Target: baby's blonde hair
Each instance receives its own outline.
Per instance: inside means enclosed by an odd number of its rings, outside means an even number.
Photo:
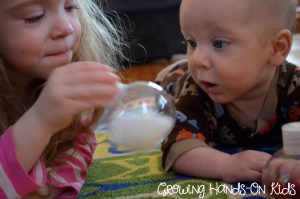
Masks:
[[[79,46],[72,59],[72,62],[83,61],[94,61],[111,67],[117,71],[122,63],[122,61],[127,58],[123,55],[124,49],[128,49],[125,40],[125,34],[122,30],[121,22],[117,16],[109,17],[101,6],[101,0],[76,0],[78,9],[76,10],[81,26],[82,31]],[[46,81],[37,79],[31,84],[29,93],[25,93],[19,90],[10,79],[9,70],[0,57],[0,88],[1,92],[0,99],[0,136],[24,114],[34,103],[37,99]],[[81,115],[77,116],[69,127],[60,131],[53,136],[42,154],[46,167],[54,167],[59,168],[65,165],[67,159],[60,159],[58,155],[74,147],[83,132],[87,133],[86,142],[89,144],[87,140],[92,133],[90,129],[94,126],[100,117],[101,113],[101,108],[96,108],[93,112],[90,122],[86,124],[82,124],[81,119]]]
[[[248,6],[249,7],[248,12],[249,17],[248,18],[248,22],[253,21],[257,24],[259,24],[258,26],[260,34],[260,38],[259,39],[264,46],[270,35],[273,34],[282,29],[286,29],[290,31],[293,36],[297,24],[296,1],[294,0],[263,0],[259,1],[247,0]]]

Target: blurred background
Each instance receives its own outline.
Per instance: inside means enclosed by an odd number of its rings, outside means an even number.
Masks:
[[[127,37],[133,51],[127,56],[134,62],[141,63],[150,62],[154,60],[163,58],[166,59],[170,59],[172,55],[177,54],[186,53],[186,47],[181,43],[184,39],[181,33],[179,22],[179,8],[182,0],[108,0],[104,6],[111,10],[117,11],[118,15],[123,21],[126,28]]]

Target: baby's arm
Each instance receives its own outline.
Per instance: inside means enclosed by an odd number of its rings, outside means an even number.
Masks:
[[[250,150],[231,155],[224,153],[209,147],[199,147],[188,151],[180,156],[175,162],[171,168],[174,171],[186,175],[197,177],[213,179],[221,179],[225,182],[230,183],[235,183],[245,181],[255,181],[260,182],[262,170],[266,163],[271,156],[267,153],[255,151],[250,151]]]
[[[163,164],[166,173],[173,171],[183,174],[196,177],[216,179],[221,179],[226,182],[253,181],[261,181],[261,172],[263,167],[271,156],[267,153],[254,151],[247,151],[231,155],[215,150],[207,145],[210,141],[213,134],[218,135],[218,121],[216,117],[215,105],[209,97],[197,85],[190,76],[185,82],[182,90],[178,100],[175,101],[175,105],[177,112],[177,118],[176,125],[168,137],[162,145],[163,157]],[[220,115],[222,113],[223,106],[218,107]],[[173,89],[176,85],[174,83]]]

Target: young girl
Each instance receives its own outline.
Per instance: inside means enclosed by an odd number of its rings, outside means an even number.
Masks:
[[[107,18],[92,0],[45,0],[41,1],[23,0],[0,0],[0,92],[0,198],[28,198],[44,197],[51,198],[76,198],[86,178],[88,169],[91,164],[96,141],[94,133],[90,129],[97,121],[101,115],[100,107],[110,102],[120,90],[114,85],[118,79],[113,73],[113,68],[117,70],[118,60],[122,59],[123,35],[115,28],[116,24]],[[93,110],[92,117],[88,120],[83,121],[82,112]]]

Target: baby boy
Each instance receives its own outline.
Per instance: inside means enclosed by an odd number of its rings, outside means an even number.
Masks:
[[[183,0],[180,9],[180,23],[182,32],[187,44],[187,54],[188,60],[173,65],[161,82],[161,86],[167,89],[174,96],[177,116],[177,122],[171,133],[162,145],[163,155],[163,165],[167,173],[174,172],[202,178],[219,179],[229,183],[244,181],[261,181],[263,169],[271,156],[264,152],[248,150],[231,155],[219,151],[209,147],[209,142],[246,147],[276,143],[281,141],[281,124],[300,120],[300,79],[299,68],[285,60],[291,49],[292,38],[296,23],[296,9],[295,0]]]

